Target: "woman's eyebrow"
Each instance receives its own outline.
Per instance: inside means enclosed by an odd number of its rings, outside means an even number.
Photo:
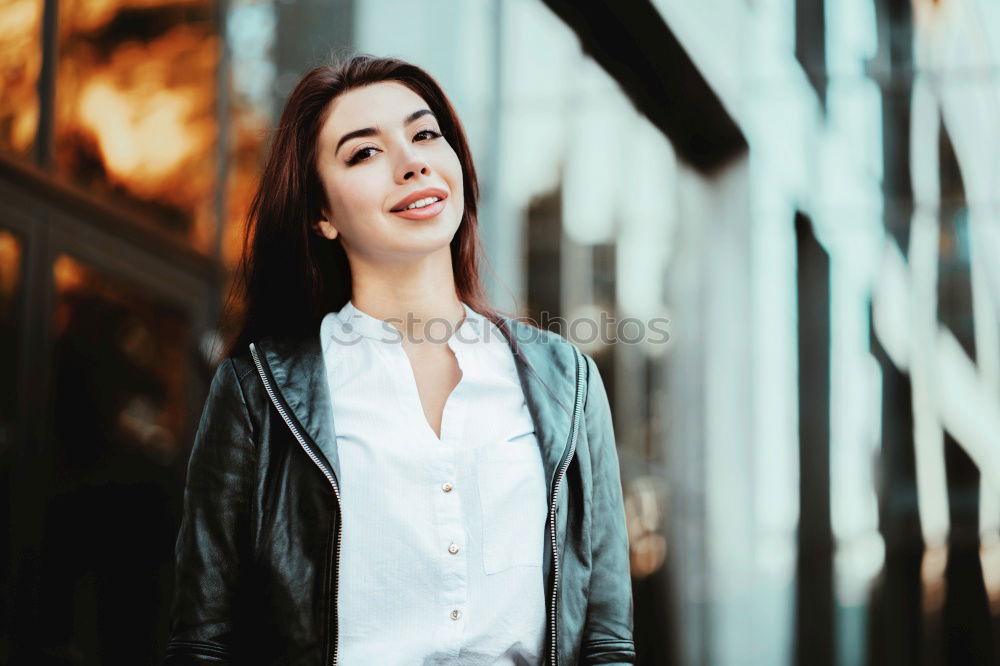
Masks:
[[[378,127],[371,127],[355,130],[347,133],[341,137],[336,146],[335,153],[339,151],[340,147],[347,141],[353,138],[374,136],[380,133]],[[407,116],[403,121],[404,126],[408,125],[424,115],[434,115],[431,110],[424,108],[416,111]]]

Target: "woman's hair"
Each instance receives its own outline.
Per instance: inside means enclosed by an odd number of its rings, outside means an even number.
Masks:
[[[458,299],[494,321],[498,312],[488,304],[480,282],[479,267],[483,255],[477,220],[478,184],[473,158],[460,120],[438,83],[423,69],[400,59],[357,54],[309,70],[292,90],[272,139],[270,150],[248,212],[242,257],[233,282],[222,330],[228,342],[222,358],[245,350],[250,342],[266,336],[297,337],[316,334],[324,314],[342,308],[351,297],[352,289],[348,260],[339,240],[329,240],[312,232],[312,225],[320,218],[325,196],[316,167],[318,138],[332,101],[346,91],[385,81],[402,83],[424,99],[438,120],[443,135],[457,155],[462,168],[465,212],[450,245]],[[242,295],[243,312],[233,315],[233,306],[239,306]]]

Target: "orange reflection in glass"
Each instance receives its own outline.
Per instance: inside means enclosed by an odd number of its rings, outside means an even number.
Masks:
[[[8,231],[0,229],[0,451],[4,451],[13,442],[14,434],[13,424],[18,407],[17,371],[19,354],[18,344],[20,324],[19,292],[22,280],[22,244],[19,237]]]
[[[17,237],[5,230],[0,230],[0,318],[6,318],[8,308],[12,306],[20,282],[21,264],[21,245]]]
[[[195,248],[207,253],[214,250],[216,221],[214,215],[216,118],[215,92],[219,45],[208,2],[168,2],[163,0],[95,1],[74,0],[60,4],[60,56],[56,100],[56,161],[59,168],[81,184],[142,205],[153,221],[187,238]],[[189,7],[178,13],[178,6]]]
[[[61,292],[70,290],[81,287],[84,282],[83,267],[68,256],[64,255],[60,255],[54,263],[53,274],[57,292]]]
[[[0,106],[0,148],[21,155],[27,155],[32,148],[37,130],[39,111],[37,87],[42,61],[42,52],[40,40],[43,0],[4,0],[0,5]]]

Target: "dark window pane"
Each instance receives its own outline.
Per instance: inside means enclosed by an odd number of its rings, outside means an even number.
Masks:
[[[82,412],[80,419],[100,424],[102,435],[156,462],[169,465],[178,453],[184,434],[186,409],[185,401],[189,352],[192,343],[190,323],[187,316],[170,305],[119,280],[99,273],[66,255],[61,255],[54,264],[56,295],[55,325],[56,353],[56,397],[80,405],[88,399],[96,404],[84,406],[63,405],[65,409]],[[72,396],[71,389],[87,388],[86,396]],[[59,407],[57,402],[57,421],[68,423]],[[72,438],[79,438],[80,427],[71,427]]]
[[[192,333],[188,317],[155,297],[63,254],[54,265],[55,293],[51,489],[47,496],[43,522],[39,588],[43,649],[50,654],[81,654],[81,663],[130,664],[155,663],[165,637],[179,489],[174,465],[185,437],[187,384]]]
[[[0,600],[0,627],[11,627],[14,605],[8,602],[14,595],[13,586],[13,557],[12,539],[14,532],[11,522],[11,471],[14,452],[14,435],[16,423],[17,369],[18,350],[17,345],[17,332],[21,315],[21,296],[23,244],[19,238],[7,230],[0,228]],[[0,628],[0,663],[8,663],[10,656],[10,633]]]
[[[7,230],[0,229],[0,450],[6,450],[12,440],[16,405],[17,331],[20,314],[23,246],[19,238]]]

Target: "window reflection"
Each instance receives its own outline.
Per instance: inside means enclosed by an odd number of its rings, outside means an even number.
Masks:
[[[178,496],[173,464],[184,436],[191,327],[186,316],[157,299],[64,255],[55,262],[54,360],[52,433],[53,477],[44,512],[40,566],[41,623],[46,627],[43,650],[49,654],[86,654],[86,663],[124,664],[154,663],[163,646],[169,600],[167,587],[175,534]],[[87,618],[100,618],[95,627],[87,625]]]
[[[80,0],[65,0],[59,4],[59,58],[57,74],[55,120],[56,161],[58,168],[82,186],[139,206],[151,219],[188,240],[196,249],[208,253],[214,249],[216,224],[213,205],[216,162],[213,149],[217,134],[215,111],[215,84],[219,45],[212,17],[214,4],[205,0],[113,0],[97,3]]]
[[[0,4],[0,25],[3,29],[0,33],[0,149],[24,156],[30,153],[36,134],[39,115],[39,103],[37,95],[37,87],[42,61],[42,50],[40,42],[43,0],[6,0]]]
[[[170,465],[184,436],[185,412],[186,350],[192,347],[190,325],[185,316],[152,297],[109,277],[100,274],[65,254],[56,259],[54,270],[56,289],[55,331],[57,363],[56,398],[67,402],[58,405],[56,422],[70,424],[71,440],[80,438],[82,422],[90,424],[101,436],[96,445],[111,450],[110,441],[133,450],[153,462]]]

